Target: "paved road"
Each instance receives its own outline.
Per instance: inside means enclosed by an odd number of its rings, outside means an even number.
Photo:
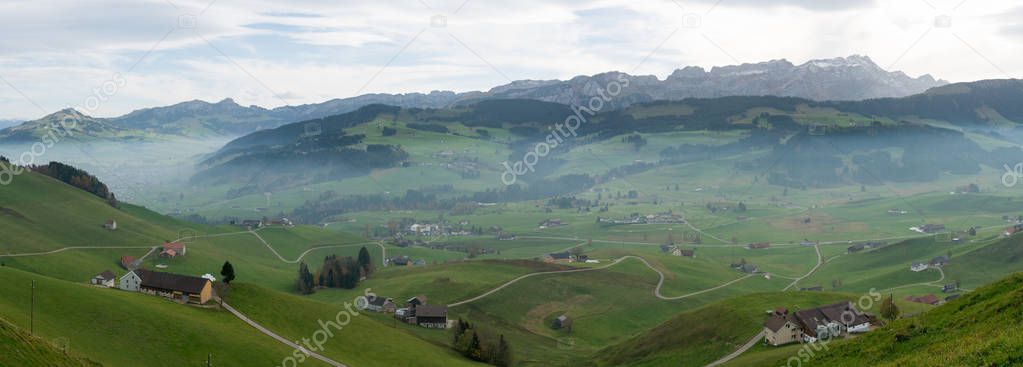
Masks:
[[[223,307],[237,317],[262,333],[269,336],[290,347],[301,352],[306,355],[319,360],[336,367],[348,367],[348,366],[316,353],[285,338],[262,326],[249,318],[226,303],[220,303]]]
[[[730,354],[723,357],[718,360],[711,363],[704,367],[715,367],[725,363],[737,357],[748,350],[754,346],[765,337],[765,333],[766,332],[762,331],[748,341],[748,342],[738,349]]]

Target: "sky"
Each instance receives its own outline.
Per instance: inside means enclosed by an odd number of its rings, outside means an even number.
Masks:
[[[271,107],[319,102],[362,94],[484,90],[519,79],[563,79],[609,71],[664,77],[684,66],[709,67],[783,59],[799,64],[814,59],[866,54],[885,69],[902,71],[914,77],[926,74],[953,82],[1023,76],[1023,5],[1012,1],[949,0],[852,1],[848,0],[528,0],[506,1],[480,0],[298,0],[273,2],[261,0],[94,0],[88,1],[6,0],[0,4],[0,119],[34,119],[70,106],[92,116],[111,117],[139,109],[198,99],[213,102],[232,97],[238,104]]]

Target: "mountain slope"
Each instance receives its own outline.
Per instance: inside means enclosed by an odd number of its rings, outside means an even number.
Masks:
[[[102,365],[94,362],[57,349],[56,345],[51,344],[44,340],[31,336],[26,332],[0,317],[0,365],[11,366],[34,367],[97,367]]]
[[[138,141],[156,138],[156,134],[117,125],[106,119],[94,118],[83,114],[73,109],[64,109],[37,120],[29,121],[4,129],[0,131],[0,142],[9,143],[30,143],[40,141],[50,146],[62,140],[89,141],[101,140],[108,141]]]
[[[946,83],[926,75],[913,79],[901,72],[891,72],[884,70],[867,57],[854,55],[849,57],[809,61],[799,66],[785,60],[717,67],[707,71],[699,67],[688,67],[677,70],[663,80],[651,75],[631,75],[615,72],[575,77],[569,80],[522,80],[495,87],[485,92],[474,91],[461,93],[446,91],[400,94],[369,94],[317,103],[268,109],[257,106],[243,107],[229,99],[215,103],[192,101],[161,107],[141,109],[122,116],[106,119],[90,119],[103,130],[117,129],[128,135],[161,134],[194,138],[237,136],[298,121],[310,120],[350,112],[371,104],[383,104],[405,108],[445,108],[458,105],[467,105],[490,99],[527,99],[564,104],[585,105],[613,80],[629,80],[629,86],[603,109],[623,108],[634,104],[662,100],[676,101],[691,98],[711,98],[727,96],[759,96],[766,95],[798,97],[813,100],[858,100],[872,98],[908,96]],[[46,118],[0,131],[0,143],[24,139],[24,130],[38,130]],[[95,137],[109,139],[124,139],[129,137],[108,132]]]
[[[786,60],[775,60],[758,63],[716,67],[707,71],[699,67],[688,67],[677,70],[662,81],[652,76],[633,76],[616,72],[587,76],[580,76],[567,81],[520,81],[497,87],[488,92],[487,98],[525,98],[565,104],[585,105],[598,88],[606,88],[609,81],[622,76],[632,82],[624,91],[624,97],[618,98],[613,103],[620,108],[636,103],[657,100],[680,100],[688,98],[711,98],[727,96],[756,96],[765,95],[795,97],[817,100],[857,100],[886,97],[902,97],[923,92],[930,88],[947,84],[928,75],[913,79],[901,72],[888,72],[873,62],[869,57],[856,55],[844,58],[813,60],[797,66]]]
[[[1017,273],[1002,280],[980,288],[953,301],[926,312],[917,317],[899,320],[888,326],[853,339],[836,341],[830,345],[828,351],[817,353],[812,360],[814,365],[843,366],[1010,366],[1023,364],[1023,334],[1019,331],[1023,325],[1023,274]],[[785,365],[786,359],[764,361],[763,366]]]

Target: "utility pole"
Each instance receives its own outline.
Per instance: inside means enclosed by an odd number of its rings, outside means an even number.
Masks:
[[[206,365],[207,367],[211,367],[212,365],[212,353],[208,353],[207,362],[206,360]]]
[[[34,310],[35,298],[34,294],[36,281],[32,279],[31,284],[31,296],[30,319],[30,335],[34,335]]]

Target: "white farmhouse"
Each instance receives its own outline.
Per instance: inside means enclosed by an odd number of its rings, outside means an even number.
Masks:
[[[129,272],[125,275],[120,278],[118,286],[119,289],[127,291],[139,291],[140,286],[142,281],[141,277],[136,273],[137,269]]]

